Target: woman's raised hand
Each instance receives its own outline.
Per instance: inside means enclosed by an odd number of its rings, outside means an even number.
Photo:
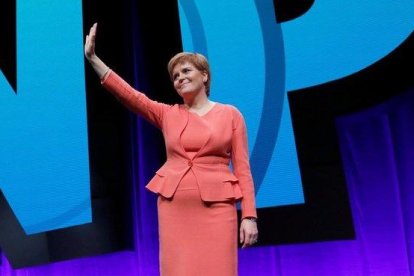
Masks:
[[[92,58],[95,54],[95,44],[97,27],[97,23],[94,23],[92,27],[91,27],[88,35],[86,35],[85,45],[84,47],[85,55],[88,60]]]
[[[90,29],[89,33],[86,37],[84,49],[86,59],[87,59],[92,66],[95,71],[100,79],[104,79],[103,78],[109,71],[109,67],[96,55],[95,50],[95,44],[97,27],[97,23],[94,23],[92,27]]]

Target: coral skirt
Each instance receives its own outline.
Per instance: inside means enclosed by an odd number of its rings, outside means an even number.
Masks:
[[[237,276],[237,215],[235,202],[231,200],[224,202],[202,202],[196,180],[191,169],[182,180],[172,199],[168,199],[161,196],[158,197],[158,209],[160,252],[160,271],[162,276]]]

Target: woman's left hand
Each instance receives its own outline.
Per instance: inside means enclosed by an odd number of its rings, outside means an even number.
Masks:
[[[258,236],[257,222],[249,219],[244,219],[241,221],[240,232],[240,243],[242,243],[242,248],[253,245],[257,242]]]

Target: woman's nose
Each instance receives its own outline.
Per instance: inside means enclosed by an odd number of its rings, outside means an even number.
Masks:
[[[181,82],[184,80],[184,75],[180,73],[177,78],[178,78],[178,81]]]

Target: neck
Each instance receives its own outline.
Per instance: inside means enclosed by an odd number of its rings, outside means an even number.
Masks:
[[[209,100],[206,94],[207,93],[197,93],[194,95],[188,95],[185,97],[183,97],[184,103],[184,105],[188,108],[195,109],[199,109],[203,107],[210,102],[209,101]]]

